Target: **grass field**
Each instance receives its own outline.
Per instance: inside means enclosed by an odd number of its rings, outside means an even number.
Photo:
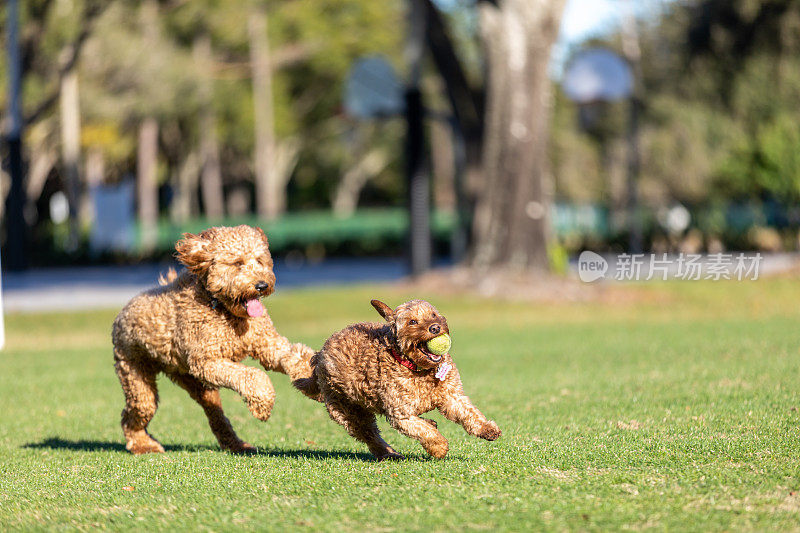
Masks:
[[[291,390],[285,376],[273,375],[279,398],[271,420],[265,424],[252,418],[239,398],[225,390],[222,402],[240,435],[263,450],[258,456],[236,457],[218,451],[200,408],[175,386],[161,378],[161,406],[150,429],[169,449],[165,455],[134,457],[125,452],[118,422],[123,398],[113,370],[109,336],[113,312],[9,316],[7,320],[7,347],[0,355],[0,530],[27,529],[284,530],[288,528],[329,531],[354,530],[549,529],[800,530],[800,280],[777,279],[752,282],[674,283],[633,287],[605,303],[505,303],[464,296],[426,295],[448,318],[454,341],[453,353],[472,401],[505,430],[501,440],[491,443],[468,437],[461,429],[434,414],[451,445],[445,460],[430,460],[416,443],[387,428],[384,437],[410,459],[401,462],[376,464],[361,446],[328,418],[323,408]],[[286,291],[267,300],[278,329],[289,337],[318,347],[327,335],[351,322],[377,318],[368,301],[377,296],[394,305],[412,295],[397,287],[367,287],[336,290]]]

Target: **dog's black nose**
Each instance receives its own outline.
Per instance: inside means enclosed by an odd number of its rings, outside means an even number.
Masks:
[[[436,335],[440,333],[441,331],[441,326],[438,324],[434,324],[429,327],[429,332],[432,334]]]
[[[255,288],[260,292],[262,292],[268,290],[270,286],[267,282],[263,281],[258,281],[260,282],[255,283]]]

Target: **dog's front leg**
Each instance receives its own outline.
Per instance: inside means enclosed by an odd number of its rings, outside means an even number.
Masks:
[[[405,435],[419,441],[427,452],[434,457],[441,458],[447,454],[448,450],[448,442],[429,421],[417,416],[402,417],[394,416],[387,416],[390,425]]]
[[[286,374],[296,386],[304,380],[313,380],[313,368],[311,364],[311,359],[315,353],[313,349],[301,343],[292,343],[284,337],[276,333],[266,339],[262,346],[254,352],[254,358],[267,370],[280,372]],[[297,387],[307,395],[317,400],[318,393],[312,394],[303,387]]]
[[[244,398],[251,413],[258,419],[262,421],[267,421],[271,414],[275,399],[275,392],[270,380],[265,372],[229,360],[197,357],[189,359],[190,371],[198,378],[214,386],[232,389]]]
[[[495,422],[487,419],[470,401],[466,395],[459,394],[448,397],[443,404],[439,407],[439,411],[448,419],[460,425],[471,435],[491,441],[495,440],[501,436],[501,431]]]

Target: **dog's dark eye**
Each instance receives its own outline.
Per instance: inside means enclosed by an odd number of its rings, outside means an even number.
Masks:
[[[241,267],[244,265],[244,261],[240,259],[235,261],[234,261],[233,265],[237,267]]]
[[[409,325],[416,325],[417,323],[417,321],[412,319],[412,320],[409,321]]]

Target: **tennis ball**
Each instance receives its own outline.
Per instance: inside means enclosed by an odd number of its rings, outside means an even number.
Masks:
[[[427,348],[433,353],[437,355],[444,355],[448,353],[451,346],[451,340],[449,334],[443,334],[439,336],[432,339],[427,342]]]

